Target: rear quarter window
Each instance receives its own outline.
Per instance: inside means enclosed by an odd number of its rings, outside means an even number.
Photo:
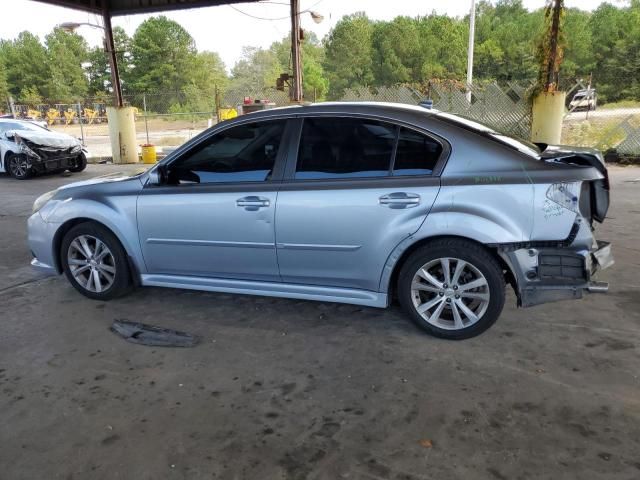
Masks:
[[[393,171],[393,176],[420,175],[431,175],[442,153],[443,148],[441,144],[435,140],[419,132],[414,131],[404,127],[401,127],[399,132],[397,148]]]

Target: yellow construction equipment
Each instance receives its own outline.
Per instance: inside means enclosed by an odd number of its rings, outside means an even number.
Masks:
[[[92,124],[98,116],[99,112],[100,111],[88,108],[84,108],[84,118],[86,119],[86,123],[88,124]]]
[[[235,118],[238,116],[238,112],[233,108],[220,108],[218,111],[219,117],[219,121],[229,120],[230,119]]]
[[[47,112],[47,121],[48,125],[52,125],[60,118],[59,116],[59,112],[58,110],[54,108],[50,108]]]
[[[75,111],[71,109],[67,109],[64,113],[65,121],[65,125],[68,125],[72,123],[76,115],[76,113]]]

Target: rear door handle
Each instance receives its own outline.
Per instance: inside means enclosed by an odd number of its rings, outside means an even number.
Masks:
[[[403,192],[394,192],[389,194],[379,197],[379,201],[380,205],[385,206],[389,208],[396,209],[411,208],[416,206],[420,203],[421,199],[418,194]]]
[[[260,208],[269,207],[270,203],[269,199],[261,197],[255,196],[248,196],[236,200],[236,205],[239,207],[244,207],[248,211],[255,211]]]

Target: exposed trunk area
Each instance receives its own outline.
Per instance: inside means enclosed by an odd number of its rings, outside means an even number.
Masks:
[[[565,148],[560,146],[538,145],[542,150],[542,159],[548,161],[560,162],[566,164],[580,166],[589,166],[595,168],[602,174],[604,178],[587,182],[583,182],[580,200],[580,210],[584,217],[602,223],[604,220],[609,207],[610,199],[610,187],[607,168],[603,158],[600,152],[596,150],[586,148],[570,147]]]

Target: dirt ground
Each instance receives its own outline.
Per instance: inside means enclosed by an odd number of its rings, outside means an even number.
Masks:
[[[640,245],[640,168],[611,168],[613,201],[608,220],[597,229],[599,238],[612,240],[617,263],[600,278],[612,282],[609,294],[518,310],[512,294],[497,325],[481,336],[461,343],[430,338],[413,327],[397,306],[384,310],[347,305],[152,288],[140,289],[129,296],[106,304],[81,297],[63,278],[40,278],[30,271],[25,226],[34,198],[58,185],[124,168],[92,164],[82,175],[41,177],[23,183],[0,175],[0,446],[1,479],[339,479],[640,479]],[[128,343],[108,330],[114,319],[136,320],[201,334],[203,342],[193,349],[152,348]]]

